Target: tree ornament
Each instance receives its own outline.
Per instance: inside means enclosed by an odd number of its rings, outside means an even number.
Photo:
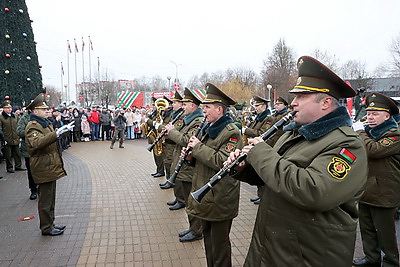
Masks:
[[[19,13],[20,11],[21,15],[24,11],[21,9],[19,9]]]
[[[5,56],[7,57],[5,58],[10,58],[11,56],[11,55],[7,53]]]
[[[6,39],[10,39],[10,35],[6,34],[5,37]]]
[[[10,11],[9,8],[4,8],[5,11],[8,12]]]
[[[28,77],[26,80],[29,82],[32,80]]]
[[[8,75],[10,72],[9,70],[5,70],[5,72],[4,73]]]
[[[29,56],[26,57],[27,60],[31,60],[31,57]]]
[[[26,38],[27,36],[27,34],[26,33],[22,33],[22,36]]]
[[[39,65],[39,68],[42,68],[42,65]]]
[[[32,24],[34,22],[31,18],[30,21]]]

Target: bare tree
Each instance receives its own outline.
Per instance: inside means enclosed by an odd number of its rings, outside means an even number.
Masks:
[[[366,89],[371,88],[372,84],[372,79],[371,77],[366,70],[366,63],[355,60],[349,60],[342,66],[341,71],[341,75],[343,79],[352,80],[356,81],[355,82],[355,86],[357,89],[360,88],[364,88]]]
[[[267,60],[264,61],[262,73],[262,85],[264,92],[268,84],[271,84],[276,91],[278,95],[287,98],[289,88],[293,87],[295,81],[296,71],[296,62],[294,58],[294,53],[292,49],[287,46],[284,39],[280,39],[273,49],[272,53],[268,56]]]
[[[391,44],[390,46],[390,50],[392,57],[392,63],[391,61],[392,69],[392,75],[396,77],[400,77],[400,34],[395,38],[393,39]]]
[[[45,89],[47,94],[49,94],[50,98],[50,102],[49,104],[54,107],[59,106],[62,102],[62,93],[55,88],[54,86],[50,85],[45,85]],[[26,103],[26,105],[28,104],[30,103]]]
[[[312,55],[315,58],[326,66],[335,73],[338,73],[340,70],[339,61],[336,55],[331,55],[326,51],[324,51],[324,52],[318,49],[315,49]]]

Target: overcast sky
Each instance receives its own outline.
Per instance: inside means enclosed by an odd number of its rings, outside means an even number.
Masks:
[[[100,69],[102,73],[107,69],[114,79],[133,79],[145,76],[149,78],[158,75],[164,78],[171,76],[175,79],[176,67],[171,61],[178,63],[178,75],[180,79],[188,81],[192,75],[198,75],[239,67],[249,68],[259,73],[263,62],[280,38],[284,38],[287,45],[294,50],[296,58],[303,55],[310,55],[316,48],[337,57],[341,64],[349,60],[358,60],[366,63],[368,71],[373,71],[377,66],[390,60],[389,46],[393,38],[400,34],[400,0],[344,0],[328,1],[318,0],[288,1],[248,0],[244,1],[228,0],[204,0],[200,1],[182,0],[153,0],[143,1],[121,0],[106,1],[92,0],[72,0],[66,1],[44,0],[26,0],[34,31],[39,61],[42,66],[43,83],[58,88],[67,83],[67,39],[74,49],[73,38],[77,39],[78,46],[77,63],[78,83],[82,82],[82,36],[86,44],[84,57],[85,77],[89,75],[88,37],[90,34],[94,49],[91,54],[92,68],[92,77],[97,75],[97,57],[100,57]],[[73,53],[69,55],[70,65],[70,85],[75,83],[75,62]],[[61,82],[61,62],[63,62],[65,73],[63,82]]]

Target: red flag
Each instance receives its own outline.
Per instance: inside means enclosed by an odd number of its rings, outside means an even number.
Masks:
[[[78,48],[75,37],[74,39],[75,47],[75,51],[78,52],[79,52]]]
[[[68,48],[69,52],[72,53],[71,47],[69,41],[70,40],[67,40]]]
[[[61,67],[62,75],[64,75],[64,70],[62,62],[61,63]]]
[[[174,90],[176,91],[180,91],[180,85],[179,80],[177,77],[174,81]]]
[[[90,38],[90,35],[89,37],[90,49],[93,50],[93,46],[92,42]]]
[[[85,44],[82,36],[82,51],[83,53]]]

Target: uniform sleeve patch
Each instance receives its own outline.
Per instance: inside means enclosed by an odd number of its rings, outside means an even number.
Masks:
[[[396,138],[394,137],[386,137],[380,140],[379,141],[380,144],[384,146],[389,146],[394,143],[395,140],[396,142]]]
[[[237,145],[237,140],[236,143],[230,142],[227,143],[225,147],[225,150],[228,152],[232,152],[236,149]]]
[[[350,170],[351,170],[351,166],[343,159],[338,157],[333,157],[329,164],[328,163],[327,170],[328,172],[333,178],[338,179],[340,180],[345,178]]]
[[[177,126],[175,127],[182,127],[183,125],[183,120],[181,119],[177,121],[175,125]]]
[[[345,160],[349,162],[348,163],[352,164],[356,158],[357,157],[348,150],[344,148],[339,152],[339,155],[345,159]]]

